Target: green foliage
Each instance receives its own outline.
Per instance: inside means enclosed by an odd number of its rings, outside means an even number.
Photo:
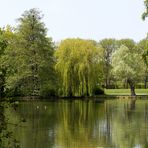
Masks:
[[[52,41],[51,38],[46,37],[46,34],[47,30],[43,22],[41,22],[42,16],[41,18],[40,12],[36,9],[32,9],[28,11],[25,11],[21,18],[18,19],[19,23],[17,27],[13,33],[12,31],[12,37],[8,40],[10,40],[9,46],[7,48],[5,52],[4,61],[3,61],[6,66],[7,64],[7,78],[6,83],[7,89],[11,90],[9,94],[20,95],[42,95],[42,92],[51,90],[51,87],[54,83],[54,60],[53,58],[54,46]]]
[[[142,56],[139,55],[136,51],[135,49],[135,52],[131,52],[128,47],[127,47],[123,45],[113,54],[112,63],[112,65],[114,69],[113,68],[113,72],[118,78],[123,79],[129,78],[130,79],[135,80],[139,79],[142,74],[143,74],[144,64],[142,60]]]
[[[134,51],[129,49],[129,48],[123,45],[121,45],[121,47],[113,54],[112,61],[113,71],[112,71],[116,78],[123,81],[128,81],[126,82],[130,85],[131,91],[131,95],[135,95],[134,89],[135,87],[135,83],[142,78],[143,78],[145,71],[146,67],[142,59],[142,55],[140,55],[138,50],[136,48]]]
[[[148,16],[148,0],[144,0],[145,10],[145,11],[142,15],[142,19],[145,20]]]
[[[142,56],[144,61],[147,66],[148,66],[148,39],[146,39],[148,38],[144,39],[139,42],[137,46],[139,46],[137,48],[142,52]]]
[[[102,48],[95,46],[94,42],[90,41],[91,40],[73,39],[67,39],[63,41],[62,41],[60,45],[56,51],[55,56],[57,59],[56,65],[56,69],[59,74],[62,86],[61,84],[60,89],[61,87],[60,93],[64,96],[91,96],[93,92],[93,89],[98,82],[97,80],[99,75],[98,70],[99,72],[99,64],[101,60],[100,56]]]
[[[130,51],[131,49],[131,51],[135,49],[135,44],[134,40],[130,39],[120,39],[122,40],[118,40],[117,43],[118,48],[122,45],[123,45],[129,48]]]
[[[61,96],[90,96],[95,94],[96,86],[108,88],[116,87],[116,79],[120,79],[120,85],[124,80],[124,85],[129,79],[133,84],[140,79],[144,82],[145,88],[147,87],[148,75],[148,47],[147,38],[141,41],[137,44],[131,39],[123,39],[119,40],[111,39],[103,39],[98,43],[92,40],[74,39],[63,40],[57,49],[54,58],[54,52],[55,46],[51,38],[47,37],[47,29],[42,21],[43,16],[38,9],[30,9],[29,11],[25,11],[18,20],[18,25],[15,29],[9,26],[3,29],[0,29],[0,98],[6,94],[6,96],[56,96],[57,94]],[[144,20],[147,16],[148,7],[148,1],[145,0],[146,11],[143,15]]]
[[[114,39],[104,39],[99,42],[99,43],[102,47],[103,49],[102,58],[102,62],[103,74],[102,72],[103,76],[103,81],[105,82],[103,82],[106,88],[108,88],[110,84],[111,78],[112,80],[111,69],[112,69],[111,62],[111,58],[113,53],[116,49],[117,47],[116,40]]]
[[[4,67],[1,63],[0,66],[0,98],[5,96],[4,95],[5,81],[6,70],[5,65]],[[0,64],[2,60],[2,57],[6,48],[8,44],[6,39],[5,36],[5,30],[1,29],[0,30]]]
[[[144,82],[144,88],[147,88],[148,76],[148,39],[147,38],[142,40],[137,44],[137,48],[140,52],[141,50],[143,60],[146,66],[145,70],[145,74],[143,78]]]

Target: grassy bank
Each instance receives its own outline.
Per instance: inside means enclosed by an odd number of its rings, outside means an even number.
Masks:
[[[105,89],[105,94],[108,95],[130,95],[130,89]],[[148,89],[136,89],[136,95],[148,95]]]

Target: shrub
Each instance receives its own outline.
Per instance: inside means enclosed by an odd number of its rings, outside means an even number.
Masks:
[[[98,87],[97,86],[94,90],[94,95],[103,95],[104,94],[104,90],[102,88]]]

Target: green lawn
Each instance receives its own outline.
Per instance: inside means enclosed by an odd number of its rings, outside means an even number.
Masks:
[[[130,95],[130,89],[105,89],[105,94],[108,95]],[[136,95],[148,95],[148,89],[136,89]]]

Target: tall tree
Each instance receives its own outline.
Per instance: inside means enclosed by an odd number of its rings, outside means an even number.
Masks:
[[[137,95],[135,93],[135,83],[142,77],[143,77],[145,69],[144,63],[142,59],[142,57],[139,53],[139,51],[135,49],[135,51],[133,52],[127,47],[123,45],[121,45],[121,46],[118,50],[114,52],[113,56],[112,61],[113,70],[112,71],[116,78],[118,78],[120,80],[124,80],[126,79],[130,87],[131,91],[131,95],[133,96]]]
[[[127,47],[130,51],[131,52],[135,52],[136,44],[134,41],[134,40],[127,38],[125,39],[117,40],[117,46],[119,49],[121,45],[123,45]],[[123,80],[124,88],[128,89],[126,88],[128,88],[128,83],[126,78],[124,82]]]
[[[112,54],[116,49],[116,40],[114,39],[104,39],[99,42],[99,43],[103,48],[104,50],[102,58],[103,58],[103,64],[102,62],[103,66],[103,71],[105,87],[108,88],[109,88],[111,79],[111,68],[112,70],[111,64],[111,60]]]
[[[100,59],[101,48],[96,46],[95,46],[94,42],[90,41],[91,40],[73,39],[67,39],[63,41],[62,41],[57,50],[55,54],[56,59],[57,57],[56,69],[58,72],[60,76],[61,80],[61,86],[62,90],[61,91],[63,96],[90,96],[93,94],[93,90],[96,85],[97,85],[99,76],[98,71]]]
[[[0,63],[2,63],[2,57],[4,54],[4,52],[6,48],[8,43],[5,37],[5,35],[6,31],[4,29],[0,29]],[[4,65],[0,64],[0,98],[3,97],[4,97],[4,93],[5,83],[6,69]]]
[[[13,93],[24,95],[41,95],[51,90],[53,86],[53,76],[54,78],[53,70],[54,72],[53,66],[54,62],[53,55],[54,50],[52,49],[54,48],[53,43],[51,39],[47,37],[47,28],[46,30],[44,23],[40,20],[42,20],[42,16],[40,12],[36,9],[30,9],[29,11],[25,11],[22,16],[18,19],[19,24],[15,30],[15,37],[13,38],[11,43],[7,49],[5,55],[5,60],[6,58],[8,63],[6,63],[10,66],[9,70],[10,68],[11,74],[10,72],[7,78],[7,87],[12,90],[13,90]]]
[[[146,66],[144,80],[144,84],[145,88],[147,88],[148,76],[148,39],[147,38],[142,40],[137,44],[137,48],[140,49],[138,50],[142,52],[142,57]]]

